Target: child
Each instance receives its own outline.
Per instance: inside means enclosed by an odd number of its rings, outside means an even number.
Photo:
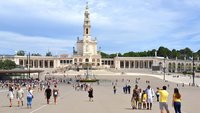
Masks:
[[[147,95],[145,91],[146,90],[143,90],[142,97],[143,109],[146,109],[147,99]]]

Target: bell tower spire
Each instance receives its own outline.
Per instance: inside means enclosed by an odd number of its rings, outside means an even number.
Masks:
[[[83,31],[84,41],[86,38],[86,40],[90,38],[90,35],[91,27],[89,15],[90,15],[89,11],[88,2],[86,2],[86,5],[84,15],[84,26],[83,24],[84,33]]]

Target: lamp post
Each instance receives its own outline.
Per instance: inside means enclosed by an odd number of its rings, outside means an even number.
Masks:
[[[166,58],[164,56],[164,62],[163,66],[164,64],[163,69],[164,74],[163,79],[165,81],[166,67],[165,64]]]
[[[28,78],[30,78],[30,51],[27,56],[27,62],[28,74]]]
[[[193,65],[192,79],[193,78],[192,86],[195,86],[195,64],[194,57],[194,53],[192,54],[193,56],[193,60],[192,58]]]

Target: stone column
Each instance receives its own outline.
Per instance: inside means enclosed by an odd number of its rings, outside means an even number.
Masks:
[[[124,59],[124,70],[126,67],[126,61]]]
[[[135,64],[135,69],[138,68],[138,61],[136,59]]]
[[[41,60],[43,61],[43,68],[45,68],[45,60]]]
[[[38,62],[38,68],[42,68],[40,66],[40,60],[36,61]]]
[[[46,68],[50,68],[50,61],[48,59],[48,67]]]
[[[23,60],[23,67],[25,67],[25,60],[23,58],[22,62]]]
[[[147,62],[147,67],[149,70],[149,61],[147,59],[146,64]]]
[[[35,66],[35,60],[33,58],[32,63],[33,61],[33,66],[32,66],[34,70]]]

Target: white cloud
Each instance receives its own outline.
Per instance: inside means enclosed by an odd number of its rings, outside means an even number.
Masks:
[[[74,1],[66,0],[21,0],[8,0],[4,1],[1,1],[0,8],[0,15],[2,15],[10,17],[11,16],[17,18],[21,18],[22,15],[24,19],[29,18],[37,18],[46,20],[51,21],[65,23],[82,24],[83,18],[83,14],[85,6],[85,3],[81,2],[79,1],[81,0],[72,0]],[[98,17],[99,22],[106,23],[107,20],[108,22],[107,18],[93,11],[92,18],[93,16],[95,21]],[[95,4],[97,9],[98,8],[100,9],[104,7],[105,7],[105,4],[104,3],[99,1],[97,2],[90,0],[91,4]]]
[[[14,27],[19,28],[21,27],[14,25],[24,24],[26,20],[31,20],[25,23],[29,24],[32,22],[37,24],[36,28],[40,29],[38,31],[44,32],[45,25],[49,25],[54,24],[56,31],[66,31],[58,27],[61,25],[67,26],[67,34],[74,38],[72,33],[81,32],[76,30],[78,25],[78,27],[82,26],[83,22],[83,14],[85,6],[85,2],[88,1],[91,14],[90,16],[92,25],[92,36],[97,36],[99,41],[104,42],[99,46],[109,47],[111,42],[116,45],[111,48],[107,48],[107,51],[113,48],[118,48],[120,44],[125,47],[123,49],[137,50],[141,50],[141,48],[152,48],[156,46],[162,45],[170,46],[179,48],[188,45],[195,48],[199,48],[195,41],[198,41],[199,36],[192,36],[199,32],[199,10],[200,2],[197,0],[182,0],[184,1],[176,0],[129,0],[124,1],[118,0],[49,0],[2,0],[0,4],[0,17],[4,17],[11,21],[10,22]],[[67,48],[74,46],[75,42],[74,41],[69,43],[70,46],[61,46],[65,40],[59,39],[55,39],[57,38],[53,32],[54,30],[50,31],[46,30],[47,34],[35,37],[23,35],[22,34],[33,34],[30,33],[23,33],[28,31],[28,27],[25,31],[26,24],[20,30],[25,32],[20,33],[13,29],[2,35],[2,31],[0,36],[9,37],[8,39],[4,38],[0,43],[5,45],[8,44],[16,45],[19,40],[23,42],[24,47],[32,47],[31,42],[35,42],[35,38],[40,39],[47,42],[48,44],[44,44],[36,42],[40,48],[50,48],[54,41],[62,44],[57,46],[52,48],[52,50],[63,51],[62,47]],[[29,45],[23,40],[26,40],[31,43]],[[44,22],[46,22],[43,26],[39,24]],[[10,37],[18,37],[17,40]],[[16,22],[21,24],[15,23],[15,20],[21,20]],[[53,38],[43,37],[44,36],[49,36]],[[187,39],[191,36],[194,37],[191,39]],[[54,36],[47,35],[49,34],[54,34]],[[13,32],[14,36],[9,34]],[[7,30],[2,28],[0,25],[0,29]],[[156,45],[154,43],[156,40]],[[126,46],[131,43],[131,45]],[[9,22],[7,22],[6,26]],[[34,26],[28,25],[34,27]]]
[[[15,33],[9,32],[0,31],[0,37],[1,41],[0,44],[0,48],[3,48],[7,50],[15,50],[12,52],[19,50],[31,51],[32,52],[40,53],[44,54],[45,53],[49,50],[54,53],[63,53],[63,52],[67,53],[71,53],[73,47],[75,43],[75,40],[58,39],[54,38],[44,37],[31,36],[27,36]]]

